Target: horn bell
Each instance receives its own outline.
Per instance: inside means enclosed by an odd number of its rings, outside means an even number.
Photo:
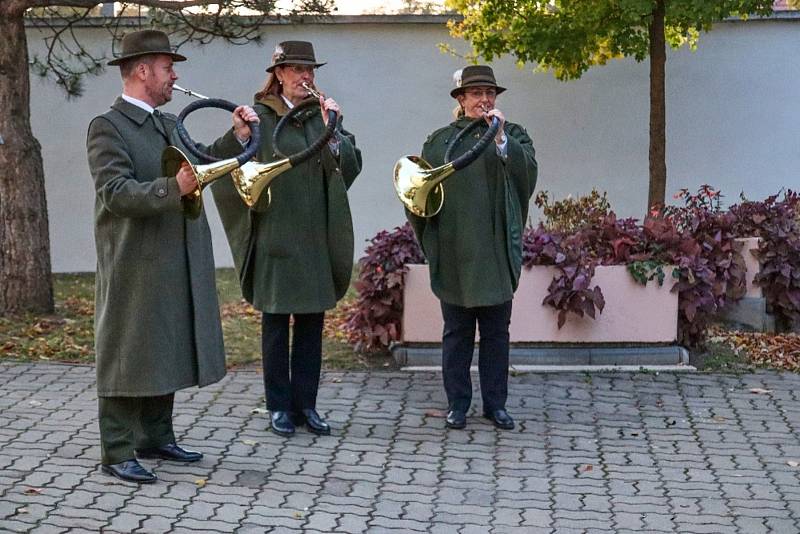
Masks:
[[[248,162],[231,173],[232,179],[237,191],[245,204],[249,207],[253,207],[258,201],[265,189],[271,201],[269,189],[272,182],[276,177],[292,167],[289,157],[281,160],[268,163]]]
[[[407,209],[415,215],[427,218],[437,215],[443,206],[444,198],[444,190],[441,182],[454,173],[452,162],[433,169],[430,164],[419,156],[405,156],[395,164],[393,174],[393,184],[398,197]]]
[[[197,165],[193,164],[181,150],[174,146],[169,146],[162,153],[162,172],[164,176],[175,176],[184,162],[189,165],[197,182],[197,188],[189,194],[181,197],[183,212],[186,217],[192,219],[197,218],[202,210],[202,190],[215,180],[238,168],[239,164],[235,158],[227,159],[209,164]]]

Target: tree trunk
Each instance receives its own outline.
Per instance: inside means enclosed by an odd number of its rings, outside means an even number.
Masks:
[[[30,123],[30,88],[27,43],[23,16],[24,11],[19,2],[10,2],[0,7],[0,101],[0,132],[3,142],[0,146],[0,315],[24,311],[49,312],[53,310],[53,297],[47,209],[44,185],[44,174],[40,146],[33,136]]]
[[[650,128],[648,214],[651,208],[663,206],[665,202],[666,184],[666,130],[665,85],[666,47],[664,30],[665,22],[665,0],[657,0],[649,30],[650,51]]]

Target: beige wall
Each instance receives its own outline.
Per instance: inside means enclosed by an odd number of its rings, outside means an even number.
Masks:
[[[313,40],[319,58],[330,63],[318,71],[318,85],[342,104],[346,127],[355,134],[364,156],[364,169],[351,191],[358,256],[370,235],[405,222],[391,185],[392,164],[402,155],[418,153],[427,134],[450,121],[450,75],[462,62],[437,50],[437,43],[452,42],[442,24],[384,22],[375,22],[268,26],[264,46],[232,46],[216,43],[200,48],[184,48],[191,61],[179,65],[180,84],[207,95],[248,103],[262,82],[268,55],[276,42],[288,39]],[[741,190],[754,199],[798,183],[800,107],[795,105],[800,79],[798,53],[797,24],[793,19],[724,24],[702,38],[697,52],[682,50],[670,54],[667,68],[668,192],[710,182],[734,201]],[[641,215],[646,201],[648,164],[648,64],[625,60],[589,71],[581,80],[563,84],[546,74],[517,69],[509,59],[494,63],[499,82],[510,89],[497,101],[510,120],[526,125],[536,147],[540,166],[539,189],[549,189],[556,197],[587,192],[594,186],[606,192],[620,215]],[[51,82],[32,80],[33,129],[42,145],[45,163],[54,271],[93,271],[95,263],[92,229],[93,191],[86,163],[84,140],[87,124],[94,115],[104,112],[120,90],[118,73],[113,68],[98,78],[87,78],[84,97],[69,102]],[[219,110],[200,110],[191,116],[186,125],[196,140],[209,141],[228,126],[229,119]],[[214,234],[214,248],[219,267],[233,264],[212,202],[206,203]],[[107,47],[104,31],[84,29],[91,43]],[[178,113],[190,100],[178,94],[166,109]],[[31,30],[31,51],[41,51],[42,44]]]

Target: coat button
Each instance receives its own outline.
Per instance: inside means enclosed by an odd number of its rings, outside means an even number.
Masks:
[[[334,170],[335,173],[340,173],[340,168],[336,167]]]

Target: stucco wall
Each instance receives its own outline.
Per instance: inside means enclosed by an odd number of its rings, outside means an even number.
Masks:
[[[364,155],[364,169],[351,191],[358,256],[370,235],[405,221],[391,184],[391,167],[401,155],[418,153],[427,134],[450,121],[453,102],[449,95],[451,73],[462,64],[458,58],[438,52],[437,43],[448,42],[465,51],[464,42],[452,42],[442,24],[404,22],[397,24],[371,22],[268,27],[264,47],[215,44],[182,50],[191,60],[178,65],[179,84],[211,96],[247,103],[263,82],[268,55],[277,41],[300,38],[313,41],[319,58],[329,63],[318,71],[317,84],[342,105],[346,127],[354,133]],[[719,24],[712,33],[702,36],[698,51],[670,52],[667,65],[668,193],[707,182],[721,189],[734,202],[740,191],[753,198],[763,197],[785,186],[797,187],[800,164],[800,107],[796,106],[800,67],[796,59],[800,40],[795,19]],[[556,198],[590,191],[593,186],[607,192],[619,215],[641,216],[647,196],[648,154],[648,64],[621,60],[589,71],[581,80],[563,84],[548,74],[518,68],[508,59],[493,64],[500,83],[510,89],[497,102],[511,121],[525,125],[533,138],[540,166],[539,189],[549,189]],[[85,133],[89,119],[105,110],[120,91],[119,73],[113,68],[101,76],[87,79],[84,97],[69,102],[51,82],[32,80],[32,118],[34,131],[42,145],[46,177],[54,271],[93,271],[95,262],[92,228],[93,192],[85,157]],[[187,126],[195,140],[209,141],[229,126],[225,111],[201,110],[190,116]],[[219,266],[233,265],[213,202],[205,203],[214,234],[215,255]],[[82,29],[94,46],[106,46],[107,34],[100,30]],[[178,113],[190,100],[178,93],[166,109]],[[32,53],[43,50],[34,30],[30,30]]]

